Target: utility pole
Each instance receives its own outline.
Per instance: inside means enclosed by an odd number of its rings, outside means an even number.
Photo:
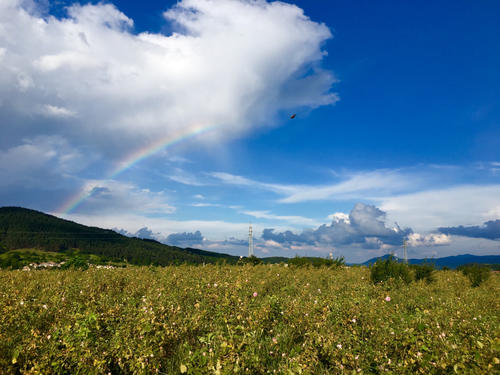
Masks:
[[[249,245],[248,253],[248,257],[250,257],[254,255],[253,237],[253,233],[252,226],[250,223],[249,228],[249,234],[248,247]]]

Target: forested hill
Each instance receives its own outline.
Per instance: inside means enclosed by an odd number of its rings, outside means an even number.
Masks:
[[[76,249],[85,254],[94,254],[114,260],[126,261],[133,264],[142,265],[163,265],[185,263],[213,263],[219,260],[225,260],[231,263],[235,262],[239,258],[229,255],[195,249],[184,249],[163,244],[156,241],[127,237],[110,230],[86,226],[37,211],[19,207],[0,207],[0,253],[10,250],[32,248],[46,251],[59,252],[70,252]]]

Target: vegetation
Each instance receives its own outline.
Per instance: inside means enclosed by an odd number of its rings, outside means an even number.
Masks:
[[[270,264],[287,263],[289,259],[290,258],[277,256],[275,257],[266,257],[260,258],[264,264]]]
[[[251,257],[240,257],[240,258],[237,263],[239,265],[243,265],[247,264],[254,265],[262,264],[263,262],[262,260],[254,255],[249,256]]]
[[[459,270],[470,280],[472,287],[477,287],[489,278],[491,273],[489,267],[481,265],[475,264],[469,264],[471,265],[466,265],[459,267]]]
[[[0,212],[0,242],[4,247],[3,251],[0,245],[0,253],[12,250],[31,248],[45,251],[72,254],[79,250],[80,254],[94,255],[117,262],[125,262],[137,265],[166,265],[188,263],[215,263],[224,260],[228,263],[235,263],[238,258],[233,256],[189,248],[185,249],[166,245],[153,240],[126,237],[111,230],[106,230],[94,227],[89,227],[32,210],[16,207],[1,207]]]
[[[412,277],[409,266],[407,264],[398,262],[394,257],[390,256],[388,258],[382,259],[377,260],[370,268],[370,276],[373,283],[379,283],[391,280],[397,281],[401,281],[408,284],[412,281]]]
[[[415,279],[416,281],[420,280],[424,280],[428,283],[430,283],[434,281],[434,273],[435,269],[434,264],[433,264],[429,262],[427,262],[420,264],[416,265],[412,265],[411,267],[415,272]]]
[[[26,266],[35,265],[52,262],[64,269],[73,267],[80,268],[88,268],[88,264],[99,265],[104,265],[123,266],[126,264],[122,262],[115,262],[106,257],[89,254],[83,254],[78,251],[54,252],[43,251],[35,249],[20,249],[18,250],[13,250],[0,254],[0,268],[16,269],[20,269]]]
[[[340,266],[345,265],[345,261],[343,257],[338,257],[334,259],[323,258],[315,257],[301,257],[297,256],[288,260],[288,264],[292,266],[299,267],[309,266],[320,267],[331,267],[335,266],[336,267]]]
[[[164,267],[132,267],[111,269],[18,271],[0,271],[0,367],[5,374],[26,373],[83,373],[87,374],[118,373],[256,374],[392,373],[396,374],[455,373],[491,374],[499,372],[499,275],[495,274],[479,287],[472,288],[464,274],[454,271],[436,271],[434,283],[402,283],[394,291],[370,281],[370,271],[365,267],[286,267],[282,265],[204,266],[183,266]]]

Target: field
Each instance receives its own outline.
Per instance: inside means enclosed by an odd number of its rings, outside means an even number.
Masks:
[[[391,373],[398,374],[457,373],[490,374],[499,372],[499,348],[500,275],[495,274],[479,287],[472,288],[469,281],[458,271],[437,271],[433,283],[418,281],[407,285],[394,282],[373,286],[367,267],[307,268],[294,268],[281,265],[208,266],[132,267],[112,269],[12,271],[0,270],[0,368],[2,373],[54,373],[89,374],[96,373],[225,374],[244,373],[253,374],[276,373],[280,374]]]

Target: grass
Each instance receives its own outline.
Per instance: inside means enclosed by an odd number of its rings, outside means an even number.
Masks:
[[[397,374],[458,373],[491,374],[499,371],[499,275],[495,274],[478,287],[472,288],[468,279],[458,271],[437,271],[431,284],[419,280],[410,284],[385,282],[374,285],[366,267],[301,268],[272,265],[210,266],[183,266],[159,268],[151,267],[132,267],[112,269],[18,271],[0,270],[0,367],[3,373],[73,373],[89,374],[114,373],[265,374],[393,373]]]

